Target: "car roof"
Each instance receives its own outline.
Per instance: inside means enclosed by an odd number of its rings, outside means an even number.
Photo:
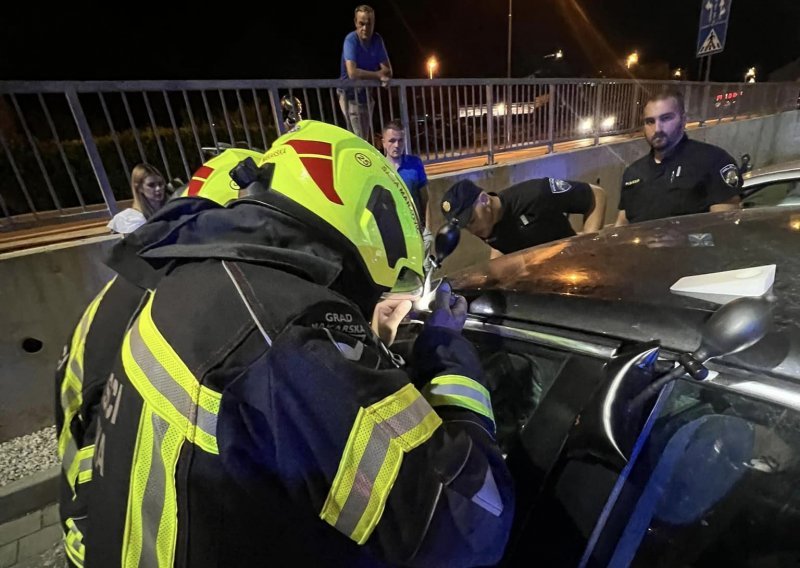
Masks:
[[[790,334],[800,343],[797,323],[800,316],[800,206],[762,208],[676,217],[604,230],[601,234],[582,235],[527,249],[460,272],[451,277],[455,289],[465,293],[472,301],[469,309],[473,315],[525,321],[630,340],[660,340],[666,348],[683,351],[696,349],[700,341],[699,328],[718,304],[671,293],[670,288],[680,277],[772,264],[777,265],[774,287],[776,333],[783,336]],[[800,365],[789,370],[800,379]]]
[[[795,160],[793,161],[789,161],[758,168],[744,174],[745,185],[751,184],[757,178],[778,174],[795,173],[800,174],[800,160]]]

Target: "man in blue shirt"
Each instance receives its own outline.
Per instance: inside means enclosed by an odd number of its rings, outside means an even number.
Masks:
[[[360,5],[355,10],[355,30],[346,36],[343,47],[340,78],[358,80],[379,80],[385,84],[392,76],[392,67],[382,37],[374,32],[375,16],[373,8],[367,5]],[[372,99],[366,88],[338,89],[339,100],[348,129],[357,135],[369,141],[372,112]]]
[[[384,152],[390,163],[392,163],[405,183],[415,203],[423,229],[423,238],[427,249],[432,239],[432,235],[426,224],[428,200],[427,186],[428,182],[423,163],[419,157],[405,153],[405,130],[401,120],[395,119],[385,124],[382,131],[382,141]]]

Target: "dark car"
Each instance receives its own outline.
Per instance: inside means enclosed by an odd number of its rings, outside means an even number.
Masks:
[[[454,287],[471,301],[466,332],[480,352],[490,383],[500,442],[515,480],[518,499],[514,530],[502,566],[798,566],[800,560],[800,316],[800,207],[774,207],[695,215],[644,223],[559,241],[503,257],[451,277]],[[710,317],[720,305],[669,291],[681,277],[775,264],[778,268],[768,296],[770,331],[751,348],[707,362],[708,378],[698,381],[685,374],[648,399],[638,397],[654,379],[670,371],[679,355],[697,350]],[[404,331],[406,343],[413,338],[418,324],[411,323]]]

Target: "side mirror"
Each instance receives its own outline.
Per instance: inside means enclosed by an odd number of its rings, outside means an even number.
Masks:
[[[433,261],[436,268],[440,267],[445,258],[452,254],[460,242],[460,230],[458,220],[454,218],[440,228],[435,237],[434,246],[435,254]]]
[[[417,300],[414,301],[413,308],[416,311],[424,311],[428,309],[430,304],[434,297],[436,289],[441,282],[441,279],[434,284],[432,279],[434,270],[440,268],[443,262],[456,248],[460,240],[460,232],[457,219],[452,219],[438,230],[434,242],[435,254],[430,256],[430,262],[431,266],[425,275],[422,292]]]
[[[739,168],[739,173],[742,174],[746,173],[752,170],[752,165],[751,161],[752,161],[750,154],[746,153],[741,156],[740,160],[741,164]]]

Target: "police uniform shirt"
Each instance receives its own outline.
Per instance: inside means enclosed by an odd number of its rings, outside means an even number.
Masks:
[[[627,220],[632,223],[674,216],[707,212],[712,205],[725,202],[739,194],[742,184],[737,165],[732,157],[720,147],[689,139],[685,134],[672,153],[665,157],[660,164],[655,162],[653,152],[636,161],[624,171],[620,196],[619,210],[625,210]]]
[[[548,178],[530,180],[511,186],[498,195],[503,206],[503,214],[486,243],[501,252],[506,254],[544,243],[575,235],[566,215],[572,213],[586,214],[594,207],[594,197],[590,186],[586,183]]]

